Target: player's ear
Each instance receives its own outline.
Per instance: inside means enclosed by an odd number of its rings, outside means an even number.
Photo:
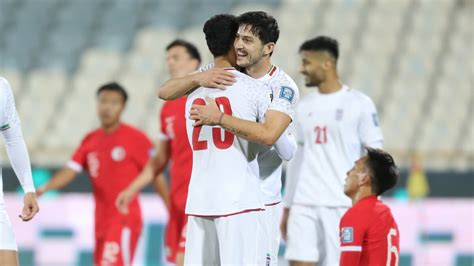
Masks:
[[[359,176],[359,184],[360,186],[365,185],[371,185],[371,178],[369,174],[368,173],[364,173]]]
[[[274,47],[275,47],[275,43],[274,42],[270,42],[264,45],[264,56],[268,56],[273,53]]]

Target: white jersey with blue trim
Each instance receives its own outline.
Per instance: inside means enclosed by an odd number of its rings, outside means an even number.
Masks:
[[[225,90],[219,90],[201,87],[189,94],[187,99],[185,112],[188,137],[193,153],[193,162],[186,206],[187,215],[204,216],[224,216],[252,210],[264,209],[264,202],[260,187],[260,182],[257,159],[257,155],[260,145],[249,142],[217,126],[192,127],[193,121],[188,118],[192,104],[205,104],[205,97],[214,98],[223,112],[238,118],[253,121],[258,121],[263,117],[270,104],[271,91],[266,85],[234,69],[226,69],[236,75],[237,82]]]
[[[317,91],[307,95],[298,105],[294,125],[297,141],[299,145],[298,149],[302,152],[302,160],[291,160],[287,169],[287,193],[284,200],[286,207],[294,204],[331,207],[351,207],[351,201],[344,193],[343,189],[347,171],[351,169],[355,161],[363,155],[364,146],[376,148],[381,148],[383,143],[383,135],[379,125],[377,111],[371,99],[363,93],[344,85],[339,91],[328,94],[323,94]]]
[[[293,120],[295,115],[295,110],[299,97],[299,91],[297,86],[293,79],[280,68],[273,65],[269,72],[264,76],[258,80],[263,82],[271,88],[272,92],[272,102],[268,109],[285,113]],[[282,184],[281,180],[282,176],[282,166],[283,162],[273,146],[272,148],[260,152],[258,156],[258,160],[260,172],[260,177],[262,181],[261,188],[264,195],[264,200],[266,205],[270,205],[281,201],[281,192]],[[286,132],[282,134],[287,134]]]

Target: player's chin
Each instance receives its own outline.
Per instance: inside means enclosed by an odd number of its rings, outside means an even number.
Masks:
[[[242,57],[243,56],[238,56],[236,62],[239,67],[246,68],[248,65],[249,67],[249,61],[247,57],[248,56]]]

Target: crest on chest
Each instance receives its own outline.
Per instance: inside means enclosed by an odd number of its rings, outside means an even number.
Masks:
[[[115,146],[111,151],[111,157],[114,161],[119,162],[119,161],[123,161],[126,155],[126,153],[125,149],[121,146]]]
[[[344,110],[340,108],[338,109],[336,109],[335,116],[335,120],[338,121],[342,121],[344,114]]]

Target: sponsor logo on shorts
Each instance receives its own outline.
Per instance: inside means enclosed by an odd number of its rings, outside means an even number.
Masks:
[[[341,242],[344,243],[352,243],[353,241],[353,227],[343,227],[341,230]]]
[[[266,255],[266,266],[270,266],[271,264],[271,256],[268,252]]]

